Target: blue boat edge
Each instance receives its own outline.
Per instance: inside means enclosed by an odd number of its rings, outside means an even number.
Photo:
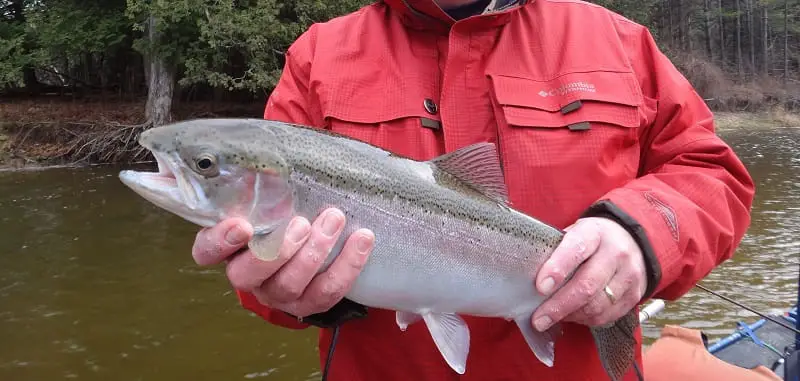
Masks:
[[[702,337],[704,347],[714,359],[743,369],[752,370],[762,367],[768,369],[775,378],[785,381],[800,381],[800,318],[798,314],[798,306],[800,302],[800,262],[798,268],[798,274],[797,295],[795,301],[788,301],[786,310],[781,313],[764,314],[771,319],[762,318],[752,323],[738,322],[728,335],[709,343],[702,331],[697,331]],[[664,307],[664,300],[654,300],[640,310],[640,321],[644,322],[661,311]],[[647,372],[645,368],[645,379],[649,379]],[[795,327],[795,331],[791,331],[791,327]],[[776,320],[779,324],[771,320]]]
[[[762,318],[750,324],[739,322],[732,333],[708,345],[707,350],[716,357],[725,362],[747,369],[752,369],[757,366],[761,365],[773,371],[777,376],[786,381],[799,381],[797,358],[797,334],[766,319]],[[796,304],[782,314],[769,315],[794,327],[798,327],[798,305]]]

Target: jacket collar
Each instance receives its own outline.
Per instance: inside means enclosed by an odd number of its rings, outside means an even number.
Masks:
[[[448,30],[456,21],[445,12],[432,0],[381,0],[399,14],[405,24],[415,29],[427,29]],[[484,19],[479,23],[488,26],[505,23],[506,17],[498,19],[499,16],[503,16],[514,11],[521,6],[534,0],[517,0],[511,5],[503,7],[484,13],[480,18]]]

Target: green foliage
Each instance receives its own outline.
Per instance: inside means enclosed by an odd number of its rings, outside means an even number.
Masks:
[[[126,14],[134,23],[134,29],[140,36],[134,46],[143,54],[156,54],[178,68],[181,85],[203,84],[228,90],[247,90],[253,92],[269,90],[276,83],[283,65],[283,52],[311,23],[322,21],[347,13],[369,2],[352,0],[335,2],[317,1],[288,1],[281,3],[275,0],[246,0],[242,1],[198,0],[166,1],[127,0]],[[147,38],[148,22],[151,15],[157,20],[156,28],[160,35],[169,37],[152,40]]]
[[[186,57],[190,47],[199,37],[198,22],[201,18],[206,1],[200,0],[127,0],[127,7],[125,13],[133,22],[133,31],[137,33],[139,38],[135,41],[134,46],[136,50],[145,55],[157,55],[173,65],[179,65]],[[161,37],[154,40],[149,39],[147,34],[151,15],[155,21],[155,29]]]
[[[24,86],[23,77],[23,68],[30,63],[32,58],[24,48],[25,36],[24,25],[8,23],[0,23],[0,87],[19,87]]]
[[[81,83],[95,83],[102,74],[119,80],[135,62],[140,62],[136,68],[141,74],[147,69],[140,64],[149,56],[157,56],[174,69],[181,86],[201,85],[229,90],[243,90],[255,93],[270,90],[277,81],[283,66],[283,53],[294,40],[314,22],[321,22],[347,13],[371,2],[366,0],[323,1],[317,0],[28,0],[6,0],[0,2],[0,86],[24,86],[25,70],[42,69],[46,72],[62,74]],[[131,63],[131,55],[138,55],[141,59]],[[127,88],[142,88],[142,85],[130,84]],[[155,35],[149,35],[151,22]]]
[[[191,45],[189,57],[185,63],[185,72],[180,84],[202,83],[231,90],[264,91],[273,87],[277,81],[283,66],[283,51],[311,24],[350,12],[367,3],[367,1],[289,1],[282,3],[272,0],[253,0],[236,2],[210,1],[201,8],[203,16],[198,19],[199,39]]]
[[[56,72],[70,84],[111,85],[139,95],[146,90],[145,76],[147,57],[159,57],[174,71],[177,83],[185,88],[251,92],[255,94],[270,91],[279,77],[284,61],[283,53],[294,40],[313,23],[322,22],[355,10],[373,0],[4,0],[0,0],[0,87],[28,86],[34,68],[39,74],[38,80],[47,82]],[[615,11],[632,20],[648,26],[666,51],[689,53],[706,50],[706,31],[711,37],[714,56],[719,57],[724,50],[727,67],[735,67],[730,62],[735,55],[736,14],[733,0],[722,0],[722,10],[717,0],[605,0],[588,0]],[[798,70],[797,38],[800,34],[800,0],[751,0],[755,5],[755,27],[750,28],[757,41],[755,52],[762,53],[761,6],[767,6],[769,25],[768,45],[772,70],[783,67],[783,31],[789,29],[789,63],[793,74]],[[748,25],[743,21],[741,28],[745,56],[749,50]],[[789,1],[789,27],[782,23],[785,1]],[[707,4],[710,27],[702,10]],[[720,46],[720,34],[725,34],[724,46]],[[719,25],[720,11],[725,23]]]
[[[335,17],[349,13],[372,2],[368,0],[344,0],[336,1],[314,0],[287,0],[285,3],[287,8],[295,13],[297,25],[303,30],[313,23],[318,22],[323,22]]]
[[[185,63],[185,72],[181,84],[205,83],[211,86],[234,90],[262,91],[274,85],[280,73],[281,50],[290,39],[297,34],[292,24],[282,23],[279,17],[279,8],[274,0],[255,0],[248,6],[236,6],[232,3],[214,2],[203,7],[203,17],[198,19],[199,37],[189,48],[190,54]]]
[[[122,14],[124,4],[113,1],[49,0],[29,9],[26,15],[29,33],[34,37],[38,46],[40,65],[66,58],[109,51],[122,42],[131,27]]]
[[[30,74],[26,79],[25,72],[32,74],[34,69],[41,69],[53,73],[67,73],[81,65],[93,60],[92,54],[106,54],[118,48],[131,28],[122,15],[124,2],[117,0],[50,0],[28,1],[5,1],[0,8],[5,21],[0,22],[0,86],[20,86],[29,85],[25,80],[33,80]]]

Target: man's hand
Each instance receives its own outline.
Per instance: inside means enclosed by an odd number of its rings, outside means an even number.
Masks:
[[[374,235],[370,230],[362,229],[355,232],[348,238],[340,254],[325,272],[316,274],[339,237],[345,224],[345,216],[337,209],[327,209],[311,224],[305,218],[295,217],[287,228],[283,243],[279,250],[278,258],[273,261],[264,261],[257,258],[248,250],[241,251],[252,237],[253,230],[249,223],[241,219],[228,219],[211,228],[203,229],[198,233],[192,251],[193,258],[199,265],[208,266],[227,261],[227,277],[234,288],[251,293],[264,305],[301,317],[327,311],[344,297],[366,262],[374,243]]]
[[[646,289],[647,283],[643,254],[631,235],[621,226],[610,219],[594,217],[580,219],[568,229],[562,242],[537,274],[536,287],[539,292],[549,296],[554,290],[558,290],[551,298],[542,304],[534,314],[532,322],[537,331],[545,331],[558,321],[568,321],[591,326],[605,325],[622,317],[639,303]],[[558,289],[568,274],[571,273],[581,266],[571,279],[563,287]]]

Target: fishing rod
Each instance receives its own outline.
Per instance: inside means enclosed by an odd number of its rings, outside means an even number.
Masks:
[[[695,287],[696,287],[726,301],[755,314],[763,318],[781,326],[787,329],[792,331],[800,336],[800,330],[776,319],[758,311],[751,307],[742,304],[720,294],[709,289],[705,287],[700,284],[696,284]]]

